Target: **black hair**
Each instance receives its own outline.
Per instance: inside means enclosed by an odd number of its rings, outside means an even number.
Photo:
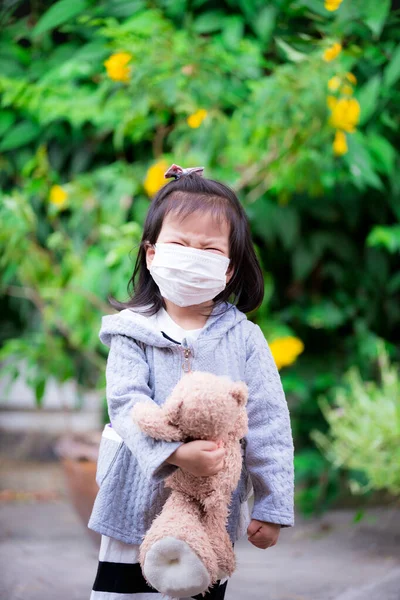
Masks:
[[[130,298],[127,302],[120,302],[109,296],[108,301],[116,309],[149,307],[142,312],[151,315],[166,305],[147,267],[146,260],[146,249],[149,244],[156,244],[165,216],[172,211],[183,219],[196,211],[209,211],[219,221],[226,220],[230,226],[229,247],[229,256],[233,274],[226,287],[214,300],[215,305],[231,302],[244,312],[251,312],[260,306],[264,293],[264,285],[262,271],[253,247],[248,220],[244,210],[234,191],[220,182],[192,173],[171,181],[161,188],[152,200],[146,219],[133,273],[128,283],[128,291]]]

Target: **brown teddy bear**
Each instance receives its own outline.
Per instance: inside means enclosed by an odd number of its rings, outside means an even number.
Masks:
[[[150,585],[160,592],[176,598],[188,597],[204,592],[218,580],[232,575],[236,566],[235,554],[226,527],[231,496],[239,481],[242,465],[240,440],[248,432],[248,422],[246,408],[248,389],[244,382],[233,382],[227,378],[204,372],[192,372],[183,376],[164,404],[160,407],[153,402],[136,403],[132,411],[132,417],[142,431],[156,439],[172,441],[209,440],[217,442],[222,441],[226,450],[223,469],[215,475],[207,477],[197,477],[179,468],[165,480],[165,485],[172,490],[161,512],[154,520],[141,545],[139,559],[144,576]]]

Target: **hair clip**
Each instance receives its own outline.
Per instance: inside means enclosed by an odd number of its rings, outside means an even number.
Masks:
[[[204,167],[183,168],[175,164],[171,164],[173,165],[165,172],[164,177],[167,178],[173,178],[177,180],[181,177],[192,173],[196,173],[197,175],[202,176],[203,175]]]

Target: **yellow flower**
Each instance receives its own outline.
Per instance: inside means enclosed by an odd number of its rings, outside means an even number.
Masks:
[[[331,11],[336,11],[340,6],[343,0],[325,0],[325,6],[326,10]]]
[[[328,97],[327,95],[327,104],[328,108],[332,111],[336,105],[338,101],[336,97],[334,96],[329,95]]]
[[[68,196],[67,192],[59,185],[53,185],[50,190],[49,198],[49,202],[61,209],[66,205],[66,201]]]
[[[208,113],[205,109],[199,109],[194,113],[187,118],[187,122],[190,127],[193,128],[198,128],[206,117]]]
[[[342,130],[353,133],[359,120],[360,112],[360,106],[357,100],[353,98],[340,98],[335,104],[332,109],[332,112],[330,120],[330,124],[336,129]]]
[[[165,160],[160,160],[148,169],[144,183],[145,190],[149,197],[151,197],[162,188],[166,181],[164,174],[168,170],[168,166]]]
[[[299,354],[303,353],[304,346],[301,340],[295,337],[289,336],[286,337],[278,338],[271,342],[269,346],[278,369],[290,365],[295,362]]]
[[[119,52],[112,55],[103,63],[106,67],[107,73],[110,78],[115,81],[119,81],[128,82],[130,74],[130,67],[127,66],[127,63],[131,60],[132,56],[129,52]]]
[[[344,132],[340,131],[336,131],[336,132],[333,144],[333,150],[335,155],[340,156],[348,152],[348,149],[346,136]]]
[[[357,80],[353,73],[349,72],[347,73],[346,74],[346,78],[354,85],[356,85],[357,81]]]
[[[326,49],[323,55],[323,59],[327,62],[329,62],[335,59],[340,53],[342,49],[342,45],[338,43],[334,43],[332,47]]]
[[[351,96],[353,93],[354,91],[351,85],[346,84],[342,86],[341,91],[344,95]]]
[[[333,92],[337,91],[340,86],[341,82],[341,81],[340,77],[336,76],[333,76],[328,82],[328,89]]]

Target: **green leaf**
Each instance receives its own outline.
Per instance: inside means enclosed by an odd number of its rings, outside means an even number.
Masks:
[[[400,272],[399,272],[394,275],[393,276],[388,283],[388,284],[387,288],[389,293],[394,294],[400,291]]]
[[[400,77],[400,45],[398,45],[393,54],[390,62],[387,66],[384,72],[384,77],[383,81],[385,88],[391,88],[397,81]]]
[[[222,34],[222,38],[225,42],[226,46],[233,49],[236,48],[243,36],[244,29],[244,25],[243,21],[240,17],[234,16],[230,16],[225,19],[225,25]]]
[[[298,9],[301,8],[305,13],[305,9],[308,9],[316,14],[322,16],[325,20],[328,16],[332,16],[332,13],[327,11],[324,7],[324,3],[319,0],[300,0],[293,5]],[[309,15],[307,13],[307,18]]]
[[[347,314],[333,303],[327,300],[313,306],[308,309],[305,314],[305,321],[312,329],[335,329],[341,326],[348,318]]]
[[[369,149],[374,159],[378,171],[382,171],[390,176],[393,172],[395,163],[396,152],[393,146],[382,136],[375,134],[370,134],[367,139]]]
[[[381,86],[381,75],[376,75],[365,84],[360,90],[358,96],[358,100],[360,104],[361,110],[360,121],[360,125],[362,125],[368,121],[368,120],[376,110]]]
[[[15,121],[15,114],[10,111],[9,111],[3,110],[5,111],[0,112],[0,137],[2,137]]]
[[[32,37],[35,37],[68,21],[82,12],[87,8],[88,4],[87,0],[60,0],[60,1],[52,5],[49,9],[39,20],[31,32]]]
[[[295,281],[303,281],[308,277],[315,265],[317,258],[311,250],[304,244],[300,244],[297,249],[293,254],[292,259],[292,263],[293,273]]]
[[[348,153],[343,156],[344,162],[348,164],[348,167],[353,179],[354,184],[360,189],[365,189],[368,185],[376,189],[382,190],[383,186],[382,182],[375,171],[370,155],[366,147],[366,140],[360,131],[348,136],[348,145],[349,149]]]
[[[381,33],[390,10],[391,4],[391,0],[373,0],[368,3],[367,13],[367,17],[365,20],[366,25],[370,28],[373,33],[375,38],[379,37]]]
[[[353,518],[353,523],[356,523],[361,521],[365,516],[365,511],[362,509],[361,509],[357,511]]]
[[[40,378],[35,382],[34,386],[35,396],[37,406],[40,407],[42,404],[43,399],[46,385],[46,381],[44,378]]]
[[[391,253],[396,253],[394,252],[400,251],[400,225],[395,225],[393,226],[375,226],[370,233],[367,238],[367,245],[372,247],[377,246],[382,246]]]
[[[8,151],[26,145],[36,138],[39,134],[39,128],[36,124],[27,121],[19,123],[10,129],[9,129],[0,144],[0,151]]]
[[[199,16],[195,21],[193,25],[193,29],[198,33],[209,33],[217,31],[222,29],[224,25],[225,21],[225,17],[223,12],[219,11],[209,11]]]
[[[275,41],[277,45],[283,52],[289,61],[294,62],[299,62],[303,61],[306,57],[306,55],[298,51],[293,48],[283,40],[277,37],[276,36]]]
[[[253,28],[255,32],[261,41],[265,44],[269,42],[272,34],[274,30],[277,12],[276,8],[273,6],[267,6],[256,17],[253,22]]]

